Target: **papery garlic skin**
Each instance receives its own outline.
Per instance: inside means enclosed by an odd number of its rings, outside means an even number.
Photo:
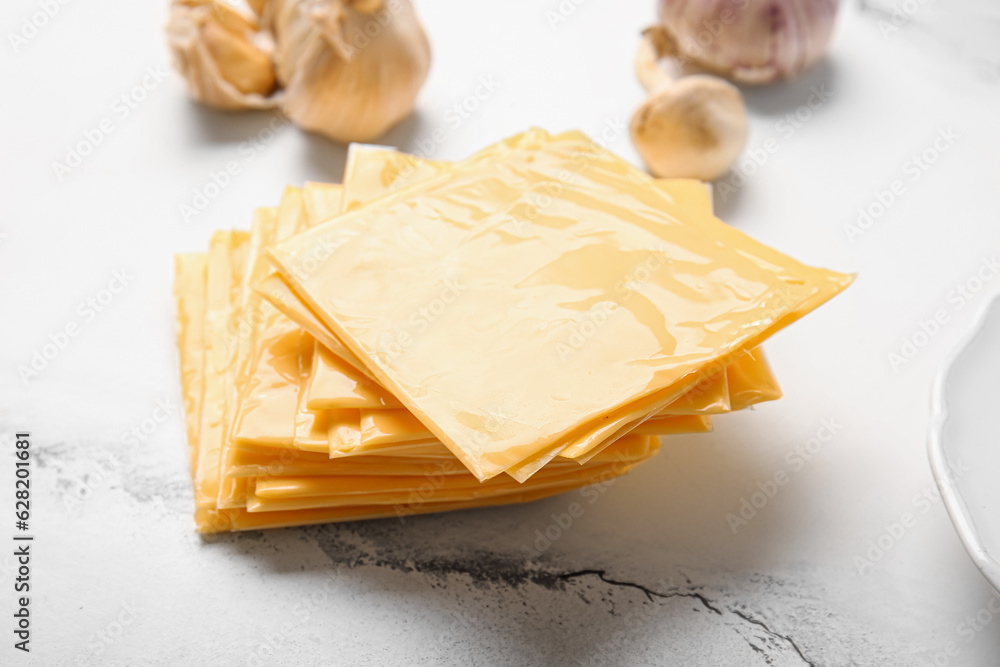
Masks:
[[[282,108],[289,117],[305,129],[315,131],[342,142],[371,140],[383,134],[410,113],[430,67],[430,45],[410,0],[272,0],[265,6],[265,19],[273,32],[277,46],[275,57],[278,80],[284,90]]]
[[[277,83],[271,56],[272,49],[269,36],[259,30],[257,18],[249,8],[217,0],[174,0],[166,28],[168,43],[175,67],[184,77],[192,97],[213,107],[229,110],[274,107],[278,101],[271,96]]]
[[[683,62],[689,62],[698,68],[720,74],[742,83],[759,84],[794,76],[815,63],[824,55],[828,47],[836,17],[839,0],[659,0],[659,23],[672,36],[674,57]]]

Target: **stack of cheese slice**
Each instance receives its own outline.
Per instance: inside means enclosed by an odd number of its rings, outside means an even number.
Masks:
[[[396,516],[530,501],[618,476],[659,451],[658,436],[711,430],[710,417],[781,396],[759,346],[763,340],[847,287],[850,276],[808,267],[754,241],[712,216],[709,186],[695,181],[652,179],[576,132],[554,136],[532,129],[457,163],[432,162],[379,147],[352,146],[343,185],[314,184],[286,190],[278,207],[259,209],[249,231],[216,232],[207,253],[178,255],[175,282],[183,390],[199,531],[211,532]]]

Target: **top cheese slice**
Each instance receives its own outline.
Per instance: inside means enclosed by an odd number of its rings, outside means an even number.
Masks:
[[[450,166],[448,162],[430,161],[381,146],[353,144],[349,147],[344,177],[343,211],[358,208],[395,190],[441,172]],[[780,398],[780,391],[762,356],[747,353],[728,367],[702,380],[697,386],[661,411],[658,416],[705,414],[717,414],[740,409],[748,404]],[[307,391],[309,409],[401,408],[394,397],[364,374],[323,346]],[[654,182],[674,203],[712,212],[711,184],[690,179],[658,179]],[[727,374],[738,373],[761,381],[761,387],[745,386],[736,405],[730,400]],[[585,344],[585,329],[572,336],[562,354],[572,354],[575,346]],[[307,313],[294,318],[301,323],[308,320],[316,329],[323,329],[317,318]],[[298,303],[289,290],[286,308],[294,309]],[[597,326],[605,313],[595,313],[595,321],[588,326]],[[282,289],[283,281],[276,276],[270,284]],[[427,437],[427,429],[417,421],[423,437]]]
[[[850,276],[808,267],[755,241],[706,213],[675,204],[645,175],[576,132],[550,137],[537,129],[494,146],[445,171],[271,247],[269,252],[291,287],[366,367],[480,479],[486,479],[552,448],[585,426],[640,404],[652,414],[698,382],[702,371],[733,359],[848,286]],[[568,339],[593,320],[595,308],[610,314],[570,356],[563,353]]]

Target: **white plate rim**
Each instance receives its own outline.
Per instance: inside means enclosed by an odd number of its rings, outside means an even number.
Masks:
[[[948,416],[946,395],[948,379],[958,358],[983,332],[987,319],[994,308],[1000,308],[1000,295],[993,297],[980,311],[972,328],[949,355],[943,370],[939,372],[934,381],[931,399],[931,412],[927,446],[931,470],[948,513],[969,555],[979,570],[996,591],[1000,592],[1000,563],[990,553],[983,541],[972,513],[962,494],[959,483],[947,461],[946,452],[947,446],[943,432]]]

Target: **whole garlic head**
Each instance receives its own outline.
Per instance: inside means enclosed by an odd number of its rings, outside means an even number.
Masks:
[[[185,78],[192,97],[208,105],[228,110],[273,107],[277,102],[270,97],[276,86],[276,78],[271,58],[272,45],[268,35],[260,30],[256,16],[248,6],[233,5],[219,0],[175,0],[166,29],[168,43],[175,66]]]
[[[430,46],[410,0],[173,0],[166,32],[176,68],[185,76],[191,96],[208,105],[227,110],[280,107],[296,124],[342,142],[367,141],[379,136],[410,113],[430,67]]]
[[[659,0],[659,20],[662,27],[672,36],[674,57],[742,83],[757,84],[794,76],[820,59],[827,50],[836,16],[839,0]]]
[[[425,80],[430,66],[430,45],[410,0],[272,0],[265,6],[265,16],[276,40],[275,60],[277,76],[283,91],[282,109],[300,126],[343,142],[372,140],[382,134],[412,111],[417,95]]]

